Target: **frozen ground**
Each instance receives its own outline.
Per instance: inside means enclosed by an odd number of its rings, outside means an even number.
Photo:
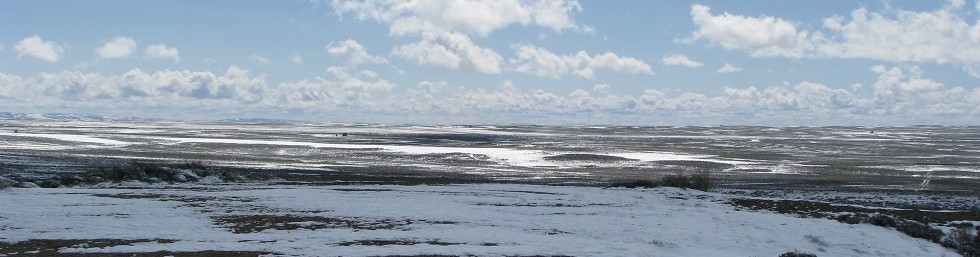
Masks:
[[[541,255],[606,256],[774,256],[791,251],[811,252],[821,256],[957,256],[935,243],[906,236],[892,229],[757,211],[745,211],[724,203],[734,197],[757,197],[854,205],[863,208],[901,208],[963,213],[972,224],[980,220],[980,127],[683,127],[426,126],[148,122],[144,123],[0,121],[0,177],[37,182],[125,165],[135,160],[150,166],[195,163],[207,169],[244,176],[250,182],[222,184],[108,184],[53,188],[12,188],[0,191],[0,255],[25,252],[45,255],[57,252],[139,252],[194,253],[204,256],[231,251],[248,254],[373,256],[377,255],[453,255],[526,256]],[[703,170],[711,171],[718,188],[712,193],[675,189],[611,189],[598,186]]]
[[[709,169],[724,186],[747,189],[900,190],[925,190],[976,194],[980,188],[980,127],[914,126],[910,127],[576,127],[532,126],[411,126],[308,124],[194,123],[169,122],[145,123],[0,121],[0,176],[43,174],[55,172],[78,172],[81,158],[128,159],[180,162],[203,162],[209,165],[233,167],[369,173],[375,170],[483,177],[487,179],[542,183],[602,183],[641,179],[656,179],[666,174]]]
[[[445,255],[516,256],[539,255],[607,256],[774,256],[794,250],[826,256],[959,256],[953,252],[931,242],[906,236],[893,230],[869,225],[849,225],[830,220],[797,218],[773,213],[741,211],[724,203],[730,196],[676,188],[630,189],[528,185],[477,184],[442,186],[276,186],[240,185],[217,185],[153,186],[143,188],[95,188],[11,189],[0,191],[0,242],[15,242],[33,239],[118,239],[133,242],[99,247],[84,245],[59,248],[62,253],[148,252],[249,251],[301,256],[357,256],[438,254]]]

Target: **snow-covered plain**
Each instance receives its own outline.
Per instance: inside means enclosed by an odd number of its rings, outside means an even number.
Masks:
[[[6,153],[40,156],[127,159],[178,162],[200,162],[218,166],[271,169],[312,169],[330,171],[350,171],[352,167],[380,167],[386,171],[393,167],[414,172],[477,175],[515,181],[541,181],[574,180],[578,182],[656,179],[666,174],[710,169],[721,178],[738,183],[761,183],[807,181],[829,179],[843,181],[830,185],[872,189],[973,191],[980,180],[980,127],[915,126],[911,127],[771,127],[733,126],[695,127],[616,127],[507,125],[495,126],[409,126],[353,124],[154,122],[94,122],[0,121],[0,165]]]
[[[893,230],[869,225],[850,225],[828,220],[799,218],[773,213],[742,211],[724,203],[730,196],[676,188],[634,189],[497,184],[480,184],[433,186],[348,185],[344,186],[238,185],[144,185],[126,188],[7,189],[0,192],[0,241],[13,242],[33,239],[169,239],[161,241],[99,248],[63,248],[60,252],[135,252],[219,250],[234,251],[257,251],[298,256],[357,256],[430,254],[496,256],[527,255],[620,256],[774,256],[791,251],[811,252],[821,256],[959,256],[936,244],[906,236]]]

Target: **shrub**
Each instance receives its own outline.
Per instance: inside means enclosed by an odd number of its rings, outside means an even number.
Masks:
[[[687,188],[704,191],[708,191],[712,186],[711,172],[707,170],[700,170],[689,176],[681,173],[664,176],[661,181],[663,186],[683,188]]]
[[[835,219],[839,222],[849,224],[858,224],[864,221],[867,217],[863,215],[857,214],[844,214],[837,216]]]
[[[707,191],[712,187],[711,172],[707,170],[700,170],[691,175],[690,179],[691,185],[690,183],[690,188],[703,191]]]
[[[65,186],[73,186],[81,184],[85,182],[85,180],[80,176],[76,174],[62,174],[58,176],[58,184]]]
[[[970,225],[970,226],[954,229],[942,242],[943,246],[954,249],[960,254],[966,257],[980,257],[980,231]],[[976,234],[971,234],[971,230],[975,233]]]
[[[867,222],[873,225],[884,227],[896,227],[897,223],[896,219],[890,216],[876,213],[867,218]]]
[[[654,182],[649,180],[635,180],[637,181],[625,182],[616,182],[611,185],[613,187],[617,187],[636,188],[638,187],[643,188],[647,188],[658,187],[657,183]]]
[[[56,188],[61,186],[61,184],[57,178],[51,178],[37,183],[40,187],[47,188]]]
[[[0,190],[12,187],[16,184],[17,184],[17,181],[9,179],[5,177],[0,176]]]
[[[661,186],[683,188],[687,188],[704,191],[709,190],[712,186],[711,171],[703,170],[690,175],[686,175],[682,173],[669,174],[661,178],[660,183],[648,180],[639,180],[627,182],[616,182],[610,185],[613,187],[620,187],[635,188],[640,187],[645,188],[649,188]]]
[[[778,256],[781,257],[818,257],[814,254],[805,252],[793,251],[791,252],[787,252],[780,255]]]
[[[926,239],[934,242],[939,243],[944,234],[941,230],[932,227],[932,226],[915,221],[907,220],[902,220],[896,223],[895,229],[903,233],[912,237]]]
[[[661,185],[669,187],[686,188],[690,188],[691,182],[688,176],[681,173],[676,173],[678,174],[668,175],[664,176],[661,180]]]
[[[207,180],[212,181],[245,182],[246,178],[234,172],[224,171],[206,166],[199,162],[195,162],[179,164],[167,164],[147,163],[136,161],[125,163],[117,163],[110,166],[104,166],[80,173],[64,173],[42,180],[35,181],[36,185],[41,187],[52,188],[64,186],[73,186],[85,184],[95,184],[105,182],[139,181],[148,183],[171,182],[196,182],[208,177],[214,177]]]
[[[855,214],[842,214],[831,218],[843,223],[852,224],[864,223],[884,227],[890,227],[911,237],[924,239],[939,243],[943,236],[945,235],[943,231],[935,228],[928,224],[889,215],[877,213],[869,215],[861,213]]]

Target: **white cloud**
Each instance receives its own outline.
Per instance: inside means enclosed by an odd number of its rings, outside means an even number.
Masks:
[[[720,45],[727,49],[747,50],[754,56],[764,57],[775,56],[802,57],[806,51],[813,48],[808,38],[808,31],[798,31],[795,24],[786,20],[769,16],[753,17],[724,13],[716,16],[711,14],[708,6],[694,4],[691,9],[691,16],[698,30],[692,33],[691,38],[682,41],[691,42],[699,40],[706,40],[711,43]]]
[[[372,63],[376,64],[387,63],[386,58],[371,55],[367,52],[366,48],[354,40],[349,39],[336,44],[336,45],[332,42],[325,47],[328,53],[333,56],[345,58],[348,66],[355,67],[365,63]]]
[[[718,73],[732,73],[741,72],[743,68],[739,67],[738,67],[728,63],[725,63],[722,67],[717,70]]]
[[[263,64],[268,64],[272,62],[267,58],[263,56],[255,54],[254,54],[250,56],[252,59]]]
[[[392,51],[394,55],[406,60],[413,60],[422,65],[431,65],[456,70],[462,69],[475,71],[483,73],[498,74],[501,72],[501,67],[502,57],[492,49],[480,47],[471,41],[469,37],[462,33],[454,32],[452,33],[445,33],[438,35],[426,35],[420,42],[399,46]]]
[[[176,48],[167,46],[162,44],[158,44],[156,45],[151,45],[145,48],[145,52],[146,56],[151,59],[170,59],[178,63],[180,59],[178,50]]]
[[[375,93],[391,92],[397,85],[383,79],[379,79],[375,81],[367,81],[356,78],[345,72],[343,67],[330,67],[326,71],[335,76],[337,80],[331,80],[319,77],[311,81],[305,80],[293,83],[284,83],[278,86],[276,90],[267,96],[274,106],[281,108],[314,108],[324,110],[331,110],[340,108],[361,109],[388,109],[390,105],[398,103],[384,98],[378,99]]]
[[[915,97],[920,96],[925,92],[933,92],[944,88],[943,84],[930,79],[924,78],[921,71],[918,67],[913,67],[908,70],[908,74],[898,67],[887,68],[881,64],[870,69],[879,75],[878,79],[873,86],[877,99],[883,101],[900,101]]]
[[[643,61],[630,57],[621,57],[614,53],[608,52],[591,56],[586,51],[580,51],[573,55],[558,55],[545,49],[530,45],[513,45],[512,48],[516,49],[517,58],[509,60],[514,66],[516,71],[556,79],[570,73],[589,79],[594,78],[594,69],[604,69],[627,74],[653,74],[652,68]]]
[[[13,46],[14,51],[18,53],[18,59],[26,55],[32,57],[49,62],[57,62],[64,51],[64,48],[51,41],[45,41],[37,35],[25,38]]]
[[[796,24],[787,20],[769,16],[751,17],[726,13],[712,16],[709,6],[693,5],[690,13],[697,28],[690,38],[679,41],[689,43],[701,40],[730,49],[744,50],[756,57],[769,57],[778,56],[794,58],[857,58],[895,62],[929,62],[941,64],[949,63],[963,66],[967,70],[980,63],[980,21],[965,17],[965,0],[952,0],[939,9],[928,11],[889,10],[884,12],[870,11],[863,7],[852,11],[849,16],[833,16],[823,20],[822,28],[811,33],[797,28]]]
[[[401,36],[411,34],[438,34],[456,31],[484,37],[495,31],[515,24],[526,25],[534,25],[560,32],[565,30],[592,31],[589,27],[576,24],[570,15],[583,10],[577,1],[557,0],[526,1],[514,0],[483,1],[479,0],[446,0],[400,1],[378,0],[353,1],[331,0],[331,5],[338,15],[350,13],[361,20],[372,20],[389,25],[390,34]]]
[[[296,64],[303,64],[304,62],[303,57],[297,54],[294,54],[290,59],[290,61]]]
[[[358,74],[363,77],[371,78],[375,78],[379,76],[380,75],[376,72],[369,70],[363,70],[358,73]]]
[[[136,41],[131,38],[127,37],[121,37],[121,36],[113,39],[105,44],[101,47],[96,49],[96,53],[99,58],[104,59],[119,58],[123,58],[127,57],[131,55],[135,52],[137,44]]]
[[[199,106],[253,104],[259,102],[267,91],[264,79],[250,76],[248,71],[231,65],[223,75],[217,75],[210,72],[174,71],[167,70],[149,73],[134,69],[120,75],[106,76],[95,73],[68,72],[52,73],[42,73],[36,76],[5,81],[0,73],[0,91],[11,89],[19,90],[14,94],[0,97],[9,97],[8,102],[19,102],[23,104],[52,107],[73,107],[117,108],[121,107],[139,109],[165,106],[176,107],[190,107]]]
[[[835,35],[833,40],[820,45],[818,55],[842,58],[861,58],[900,62],[922,62],[972,64],[980,63],[980,23],[975,19],[965,19],[957,14],[964,3],[954,1],[942,9],[920,12],[899,10],[891,14],[871,12],[863,8],[852,11],[849,18],[837,16],[824,19],[824,27]]]
[[[417,86],[401,88],[382,78],[362,72],[349,74],[346,67],[335,66],[327,69],[328,78],[318,78],[267,86],[265,77],[252,75],[246,70],[232,65],[223,73],[164,70],[150,73],[137,69],[118,75],[74,72],[44,73],[27,77],[0,73],[0,106],[7,109],[28,108],[124,108],[133,110],[186,109],[205,109],[215,117],[248,110],[299,110],[340,115],[354,109],[359,120],[370,119],[371,113],[402,117],[478,117],[507,122],[547,122],[543,117],[581,124],[582,118],[607,117],[610,123],[709,124],[726,123],[784,125],[790,124],[821,125],[832,123],[868,124],[872,123],[901,124],[916,123],[973,124],[980,113],[980,89],[951,88],[928,78],[918,67],[906,68],[876,66],[871,69],[872,91],[853,85],[841,88],[805,81],[790,85],[764,87],[725,88],[722,94],[712,95],[651,88],[632,94],[611,93],[607,84],[597,84],[591,89],[522,90],[511,81],[505,81],[496,89],[468,89],[451,86],[444,81],[422,81]]]
[[[437,93],[442,91],[446,89],[448,84],[444,81],[430,82],[432,81],[421,81],[417,87],[421,92],[424,92],[430,94]]]
[[[593,87],[593,91],[598,92],[604,93],[608,93],[608,91],[610,87],[608,84],[597,84]]]
[[[663,65],[676,66],[685,66],[695,68],[703,66],[703,63],[698,62],[690,59],[686,56],[682,54],[671,54],[673,55],[668,55],[662,58]]]
[[[389,26],[390,34],[394,36],[418,36],[422,39],[415,43],[402,45],[394,48],[393,54],[403,59],[414,60],[421,65],[430,65],[457,70],[461,69],[494,74],[500,73],[502,57],[492,49],[479,46],[472,40],[470,36],[486,37],[493,32],[514,25],[532,25],[550,29],[557,32],[569,30],[590,33],[592,28],[577,24],[572,18],[572,14],[583,11],[577,0],[540,0],[536,1],[510,0],[489,1],[481,0],[427,0],[403,1],[375,0],[353,1],[331,0],[331,5],[338,15],[342,17],[346,14],[351,14],[361,20],[372,20]]]

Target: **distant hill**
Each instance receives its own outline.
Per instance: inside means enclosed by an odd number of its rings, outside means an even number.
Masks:
[[[0,120],[21,121],[81,121],[94,122],[107,121],[130,122],[160,121],[157,119],[148,119],[132,117],[109,117],[98,115],[70,113],[22,113],[0,112]]]
[[[213,122],[226,123],[248,123],[269,124],[289,124],[298,123],[301,121],[282,119],[277,119],[255,118],[237,118],[235,119],[225,119],[213,121]]]
[[[162,119],[130,117],[112,117],[89,114],[67,113],[22,113],[0,112],[0,121],[6,120],[11,121],[72,121],[95,122],[152,122],[167,121]],[[295,123],[299,122],[294,120],[278,119],[252,118],[236,118],[234,119],[210,120],[201,122],[230,123],[246,123],[283,124]]]

